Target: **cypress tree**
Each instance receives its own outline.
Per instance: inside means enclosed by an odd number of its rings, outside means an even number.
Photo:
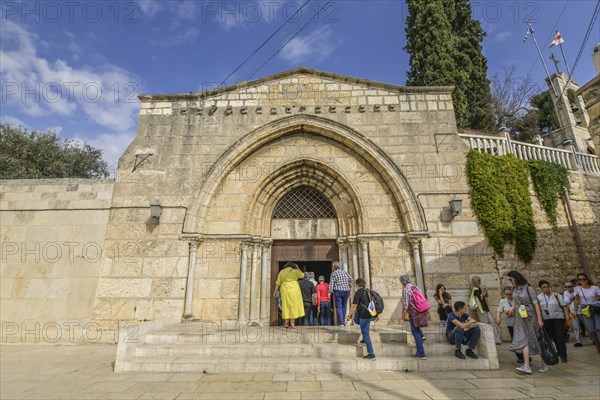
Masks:
[[[406,23],[407,44],[405,49],[409,54],[410,69],[407,74],[407,85],[454,85],[453,100],[456,118],[458,126],[480,129],[491,129],[493,125],[491,106],[490,84],[487,78],[487,61],[482,52],[481,43],[486,34],[479,22],[471,18],[471,7],[468,0],[407,0],[409,12]]]

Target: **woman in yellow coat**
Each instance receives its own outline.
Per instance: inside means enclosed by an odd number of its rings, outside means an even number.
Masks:
[[[304,274],[295,263],[288,262],[279,273],[276,282],[274,296],[277,296],[277,290],[280,289],[280,294],[282,302],[282,317],[285,321],[285,328],[296,329],[295,324],[295,319],[305,316],[303,301],[299,285],[298,280],[304,278]]]

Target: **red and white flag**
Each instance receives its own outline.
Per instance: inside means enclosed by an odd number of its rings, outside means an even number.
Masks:
[[[556,31],[556,35],[550,46],[549,46],[550,48],[556,45],[560,45],[560,44],[564,43],[564,41],[559,31]]]

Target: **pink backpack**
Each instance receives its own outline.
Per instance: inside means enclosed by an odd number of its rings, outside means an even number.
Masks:
[[[417,311],[417,312],[422,313],[428,311],[431,307],[430,303],[428,301],[422,294],[419,290],[414,290],[413,293],[413,299],[415,307]]]

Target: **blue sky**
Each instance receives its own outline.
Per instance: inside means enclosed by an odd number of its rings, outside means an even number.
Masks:
[[[403,49],[405,44],[404,23],[407,11],[405,1],[311,1],[294,16],[305,0],[227,1],[58,1],[45,2],[2,1],[0,70],[1,78],[1,120],[32,129],[53,129],[63,137],[86,141],[104,150],[107,161],[114,168],[119,157],[135,135],[139,111],[138,94],[195,92],[218,85],[268,37],[285,22],[284,27],[242,67],[228,79],[228,83],[251,79],[301,66],[402,85],[405,81],[409,58]],[[495,1],[472,1],[474,19],[478,19],[488,34],[483,43],[484,53],[488,59],[488,76],[514,64],[519,75],[533,74],[537,83],[543,86],[545,74],[532,41],[522,42],[526,18],[532,19],[536,35],[546,61],[552,51],[562,60],[558,48],[548,49],[557,27],[566,41],[563,46],[571,67],[577,57],[597,0]],[[590,57],[594,45],[600,41],[600,29],[597,21],[573,75],[578,83],[586,83],[596,74]]]

